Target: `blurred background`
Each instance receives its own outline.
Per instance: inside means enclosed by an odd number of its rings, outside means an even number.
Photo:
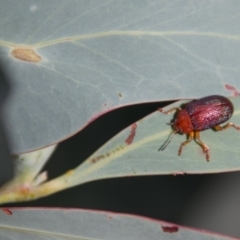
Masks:
[[[11,204],[7,204],[7,206],[38,206],[65,207],[103,210],[140,215],[188,226],[209,230],[231,236],[240,237],[239,220],[240,222],[240,197],[239,192],[240,172],[229,173],[202,175],[157,176],[120,178],[96,181],[75,187],[45,198],[30,202]],[[60,144],[45,168],[49,173],[50,178],[56,177],[70,169],[76,167],[112,136],[128,125],[155,110],[159,107],[169,104],[171,102],[160,103],[144,104],[122,108],[111,112],[98,118],[82,131],[69,139]]]

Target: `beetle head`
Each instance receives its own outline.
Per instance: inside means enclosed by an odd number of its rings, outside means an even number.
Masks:
[[[173,124],[173,129],[174,127],[175,132],[178,132],[182,134],[188,134],[193,131],[193,128],[191,120],[186,110],[184,109],[179,111],[178,112],[176,118]]]

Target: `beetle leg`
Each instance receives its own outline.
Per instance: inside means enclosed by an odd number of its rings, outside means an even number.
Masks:
[[[209,153],[209,148],[206,144],[202,142],[200,138],[200,134],[199,131],[195,131],[195,138],[199,144],[203,149],[203,151],[206,155],[206,159],[208,162],[210,158]]]
[[[240,126],[238,126],[233,123],[229,123],[224,126],[222,126],[218,125],[213,128],[217,131],[219,131],[224,130],[230,127],[234,127],[235,129],[240,130]]]
[[[182,109],[180,108],[173,108],[164,112],[162,108],[157,109],[162,113],[167,114],[168,114],[174,111],[179,111]]]
[[[188,135],[188,140],[182,143],[181,143],[178,153],[178,155],[181,155],[183,147],[192,141],[194,137],[194,132],[193,131],[189,133],[191,134]]]

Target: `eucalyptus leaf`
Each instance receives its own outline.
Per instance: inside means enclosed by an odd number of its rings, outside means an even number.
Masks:
[[[39,174],[43,167],[46,163],[48,159],[49,159],[56,148],[56,145],[53,145],[46,148],[35,151],[32,152],[19,155],[13,156],[13,160],[15,169],[14,174],[14,178],[6,184],[3,187],[3,189],[7,188],[9,192],[10,187],[11,188],[15,188],[20,187],[25,185],[26,186],[30,187],[32,184],[37,185],[47,180],[47,173],[45,172]],[[1,189],[0,192],[1,194]]]
[[[206,162],[206,157],[202,149],[197,143],[193,141],[184,147],[180,157],[178,154],[179,145],[187,139],[185,135],[176,134],[171,142],[164,151],[158,151],[159,147],[165,142],[172,130],[168,124],[173,118],[173,114],[166,115],[157,111],[142,119],[118,134],[109,141],[77,168],[73,172],[69,181],[70,185],[77,184],[98,179],[117,177],[146,175],[163,174],[175,174],[215,173],[220,172],[236,171],[240,169],[240,158],[239,160],[240,150],[238,144],[240,137],[240,132],[233,128],[230,128],[224,131],[219,131],[207,130],[200,132],[201,140],[207,144],[210,148],[210,161]],[[230,98],[235,107],[234,114],[230,120],[240,126],[240,97]],[[180,101],[168,106],[166,109],[170,109],[174,107],[178,107],[186,101]],[[132,143],[128,142],[131,137]]]
[[[7,239],[30,240],[51,239],[56,239],[60,240],[67,239],[74,239],[85,240],[89,239],[94,240],[143,240],[150,239],[148,240],[170,239],[175,240],[179,239],[190,240],[198,239],[205,240],[229,240],[233,238],[218,235],[204,231],[199,231],[175,225],[165,222],[136,216],[107,212],[73,209],[31,209],[33,208],[19,209],[14,208],[12,209],[4,209],[0,213],[0,239]]]
[[[171,142],[164,151],[158,151],[160,146],[165,142],[172,130],[168,124],[173,118],[173,114],[167,115],[156,111],[128,127],[111,139],[92,155],[76,168],[66,171],[66,173],[54,179],[36,185],[30,181],[23,182],[19,185],[17,179],[27,179],[24,174],[33,172],[30,176],[35,174],[37,179],[37,174],[35,170],[39,166],[37,161],[30,166],[22,161],[16,161],[15,163],[19,169],[25,169],[25,165],[30,168],[11,182],[16,184],[10,188],[8,186],[0,190],[0,203],[31,200],[52,194],[65,189],[94,180],[119,177],[126,177],[148,175],[161,175],[170,174],[175,175],[182,174],[211,173],[235,171],[240,170],[240,150],[238,144],[240,137],[240,132],[234,128],[230,128],[224,131],[214,131],[210,129],[200,132],[201,140],[210,147],[210,162],[206,161],[206,157],[202,149],[197,143],[193,141],[184,147],[181,156],[178,155],[179,145],[187,139],[185,135],[176,134]],[[235,107],[234,114],[230,120],[240,126],[240,97],[230,98]],[[180,106],[187,101],[178,101],[163,109],[165,110]],[[21,192],[26,185],[30,186],[27,191]],[[26,156],[26,160],[30,158]]]
[[[134,0],[130,1],[122,0],[87,0],[77,1],[73,0],[39,1],[26,0],[22,1],[6,0],[1,2],[0,15],[0,49],[1,65],[13,87],[11,98],[6,106],[5,115],[9,134],[12,141],[12,152],[16,153],[29,151],[45,147],[58,142],[74,134],[81,129],[90,121],[98,115],[109,110],[117,107],[136,103],[172,99],[196,98],[217,93],[223,95],[230,96],[240,89],[239,72],[240,53],[239,40],[240,2],[233,0],[225,1],[173,0],[169,1],[161,0]]]
[[[54,151],[57,145],[53,145],[42,149],[32,152],[19,155],[13,156],[14,170],[14,178],[5,184],[0,188],[0,202],[11,202],[20,201],[24,199],[33,199],[37,197],[31,194],[31,190],[36,188],[48,179],[48,173],[45,171],[40,173],[43,167]]]

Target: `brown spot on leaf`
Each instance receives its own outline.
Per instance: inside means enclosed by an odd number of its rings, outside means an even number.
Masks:
[[[125,141],[126,144],[130,145],[132,143],[136,133],[137,124],[135,123],[131,125],[131,131],[129,135]]]
[[[89,159],[90,163],[94,163],[93,164],[103,159],[108,158],[115,154],[124,149],[124,146],[120,146],[116,147],[116,148],[105,153],[90,159],[90,161]]]
[[[41,61],[41,57],[32,49],[28,48],[17,48],[12,50],[11,55],[15,58],[19,60],[30,62],[36,63],[40,61]]]
[[[164,232],[169,233],[173,233],[178,232],[178,227],[176,226],[161,226],[163,231]]]
[[[2,210],[5,214],[10,215],[14,214],[8,209],[6,208],[3,208]]]
[[[91,159],[91,163],[95,163],[104,158],[104,155],[100,155],[96,157]]]
[[[122,98],[122,94],[120,93],[118,93],[118,95],[121,99]]]

